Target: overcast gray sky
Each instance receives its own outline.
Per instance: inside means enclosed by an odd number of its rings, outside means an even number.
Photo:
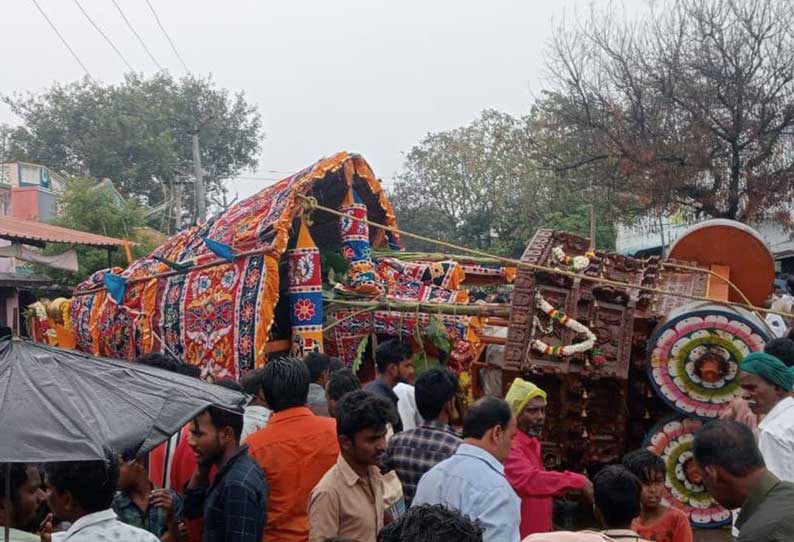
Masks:
[[[272,182],[283,171],[297,170],[325,155],[344,149],[361,153],[386,182],[400,169],[404,153],[428,133],[454,128],[472,121],[486,107],[517,114],[527,111],[542,76],[545,45],[552,32],[552,21],[584,14],[591,2],[584,0],[390,0],[285,0],[149,0],[190,71],[199,74],[211,73],[219,85],[235,91],[242,89],[261,111],[266,133],[259,170],[229,182],[230,191],[246,197]],[[56,81],[64,83],[83,77],[83,72],[38,11],[33,0],[2,0],[0,43],[4,54],[0,71],[0,92],[38,91]],[[94,78],[107,82],[118,82],[128,68],[79,10],[76,0],[36,0],[80,57]],[[111,0],[77,0],[120,50],[136,71],[151,74],[157,69],[125,23]],[[159,28],[146,0],[115,0],[160,63],[178,77],[186,72]],[[0,104],[0,122],[18,123],[6,107]]]

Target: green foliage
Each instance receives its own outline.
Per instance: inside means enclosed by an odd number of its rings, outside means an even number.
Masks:
[[[349,268],[349,262],[340,254],[338,250],[320,250],[321,260],[321,269],[330,274],[333,270],[333,277],[337,280],[343,280]]]
[[[437,367],[441,367],[440,361],[436,358],[427,354],[426,352],[422,351],[415,355],[412,362],[415,370],[415,376],[418,377],[429,369]]]
[[[227,90],[217,88],[212,80],[191,75],[178,80],[166,73],[159,73],[148,79],[130,73],[119,85],[106,85],[87,79],[66,85],[56,84],[40,94],[6,96],[2,99],[22,121],[22,125],[8,133],[7,155],[11,158],[42,163],[67,176],[106,177],[113,179],[123,194],[151,207],[161,202],[177,177],[192,177],[192,134],[198,132],[201,145],[201,156],[209,198],[223,190],[220,181],[256,165],[262,138],[261,118],[255,107],[247,102],[243,94],[230,95]],[[186,193],[186,208],[192,208],[192,191],[188,189]]]
[[[539,221],[540,216],[527,199],[538,180],[529,160],[528,125],[525,119],[519,119],[489,109],[470,125],[445,132],[430,134],[408,152],[403,169],[394,188],[392,196],[401,226],[408,231],[474,248],[488,250],[496,248],[505,251],[494,239],[526,238],[525,221]],[[417,250],[433,250],[438,248],[406,239],[409,248]],[[514,220],[517,208],[525,215],[526,220]]]
[[[445,132],[430,134],[410,151],[391,195],[401,229],[407,231],[504,256],[519,257],[536,230],[542,227],[558,227],[589,236],[589,211],[586,217],[581,217],[581,208],[595,198],[600,247],[614,247],[613,221],[616,217],[600,192],[586,192],[572,177],[559,175],[550,169],[540,167],[534,157],[538,139],[543,137],[536,114],[518,118],[489,109],[470,125]],[[442,249],[437,245],[406,238],[405,243],[409,250],[436,252]]]
[[[549,213],[543,217],[543,227],[546,228],[565,231],[585,237],[590,237],[590,209],[589,205],[582,205],[568,212],[557,211]],[[602,249],[614,249],[616,232],[613,223],[596,223],[596,247]]]
[[[448,353],[451,351],[452,345],[447,331],[441,319],[438,315],[431,315],[427,325],[424,330],[424,338],[428,340],[433,346],[442,351]]]
[[[363,359],[369,340],[369,334],[368,336],[363,337],[356,349],[356,355],[353,361],[352,365],[352,369],[355,374],[361,366]]]
[[[126,201],[120,207],[110,190],[90,179],[78,178],[67,181],[67,186],[63,193],[59,195],[59,204],[63,214],[52,223],[63,227],[136,242],[135,229],[145,226],[142,210],[135,201]],[[74,245],[47,244],[45,254],[58,254],[72,247],[77,251],[80,269],[77,274],[37,265],[38,271],[51,277],[58,283],[71,288],[97,270],[108,268],[107,251],[103,249]],[[123,250],[116,250],[113,255],[113,266],[127,267],[126,255]],[[142,245],[132,248],[133,258],[142,257],[155,247]]]

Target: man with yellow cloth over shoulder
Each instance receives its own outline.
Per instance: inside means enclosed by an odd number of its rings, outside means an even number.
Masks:
[[[520,532],[522,539],[530,534],[548,532],[553,529],[552,518],[553,505],[552,497],[561,496],[571,491],[582,491],[587,499],[592,501],[592,485],[586,476],[572,472],[547,471],[542,461],[540,437],[544,426],[547,393],[533,383],[517,377],[513,382],[505,398],[516,418],[518,427],[509,456],[505,464],[505,474],[508,481],[521,500],[521,515]]]

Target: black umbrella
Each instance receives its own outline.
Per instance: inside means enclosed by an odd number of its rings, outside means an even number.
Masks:
[[[105,446],[119,453],[131,448],[147,451],[176,433],[189,420],[211,405],[241,412],[246,402],[245,396],[234,391],[204,383],[197,379],[154,368],[113,359],[98,358],[75,351],[58,349],[18,339],[0,340],[0,462],[12,463],[16,462],[35,463],[103,459]],[[6,473],[6,495],[10,494],[10,469]],[[3,538],[9,542],[9,527],[6,523]]]
[[[35,463],[104,459],[103,446],[119,452],[132,448],[147,451],[176,433],[184,424],[211,405],[241,412],[246,402],[245,396],[237,392],[205,383],[194,378],[120,360],[94,357],[76,351],[59,349],[17,339],[0,341],[0,462],[16,462]]]

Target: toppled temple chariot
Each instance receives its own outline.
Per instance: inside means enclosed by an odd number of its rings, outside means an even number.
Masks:
[[[543,457],[548,466],[561,466],[574,470],[588,470],[617,461],[626,451],[645,445],[662,457],[667,465],[666,498],[687,512],[695,527],[716,527],[730,522],[730,512],[720,507],[705,490],[691,451],[694,432],[706,421],[717,417],[740,392],[738,365],[748,353],[761,350],[773,334],[763,319],[746,306],[761,306],[770,294],[774,277],[774,258],[763,240],[751,228],[728,220],[710,220],[693,227],[672,245],[667,258],[636,259],[605,251],[590,251],[589,240],[563,232],[539,230],[525,251],[515,282],[509,330],[501,369],[505,386],[517,375],[528,375],[550,394]],[[561,310],[545,314],[537,309],[540,299]]]
[[[379,181],[362,157],[344,152],[325,159],[230,207],[203,225],[184,230],[129,267],[98,271],[77,287],[71,300],[59,303],[34,323],[58,331],[38,336],[102,356],[132,359],[147,352],[167,352],[217,378],[237,378],[273,356],[323,350],[353,366],[365,380],[372,368],[372,353],[378,341],[397,336],[413,342],[417,371],[439,363],[457,371],[468,400],[484,393],[504,393],[514,376],[525,375],[547,390],[549,400],[543,459],[549,467],[584,471],[618,460],[628,449],[645,444],[655,450],[668,463],[667,498],[685,510],[697,527],[723,525],[730,517],[704,490],[691,454],[692,433],[706,420],[715,417],[739,393],[738,364],[747,353],[760,350],[771,335],[762,318],[737,304],[761,305],[771,289],[774,272],[770,251],[751,229],[725,221],[710,221],[697,227],[671,247],[669,258],[635,259],[591,248],[589,240],[562,232],[538,230],[519,262],[474,256],[413,253],[404,251],[393,209]],[[512,297],[512,303],[474,301],[473,287],[500,290]]]

